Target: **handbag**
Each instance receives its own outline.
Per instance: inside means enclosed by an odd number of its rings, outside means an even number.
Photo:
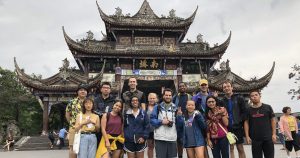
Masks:
[[[79,131],[75,133],[74,137],[73,148],[73,152],[76,154],[80,153],[79,152],[80,142],[81,130],[79,130]],[[82,118],[82,114],[80,114],[80,123],[81,125]]]
[[[223,126],[219,123],[218,124],[221,128],[226,134],[226,136],[229,142],[230,145],[231,143],[231,145],[236,143],[236,139],[237,141],[238,139],[235,134],[232,133],[227,131],[228,130],[225,130]]]
[[[60,144],[60,139],[58,139],[56,143],[57,146],[61,145]]]

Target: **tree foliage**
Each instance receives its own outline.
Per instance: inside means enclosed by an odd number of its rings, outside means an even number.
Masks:
[[[1,124],[0,128],[5,127],[5,123],[6,123],[10,120],[15,120],[23,135],[32,135],[37,134],[41,131],[42,127],[42,110],[39,104],[34,96],[28,91],[18,82],[16,74],[12,71],[3,69],[0,66],[0,120]]]
[[[292,99],[297,98],[297,100],[300,100],[300,65],[295,64],[292,68],[292,72],[289,73],[289,79],[295,80],[294,81],[295,85],[296,83],[296,88],[293,88],[289,90],[288,94],[293,96],[290,98]]]

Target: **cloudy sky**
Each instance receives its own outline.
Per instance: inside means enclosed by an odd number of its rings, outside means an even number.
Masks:
[[[266,74],[271,68],[273,61],[276,62],[275,72],[271,81],[267,88],[263,90],[262,98],[265,103],[271,104],[276,112],[280,112],[283,106],[291,106],[293,111],[300,111],[300,100],[291,101],[287,91],[291,88],[296,86],[293,81],[288,79],[288,74],[291,70],[290,67],[296,63],[300,64],[300,0],[225,0],[148,0],[152,8],[157,15],[168,15],[169,10],[175,9],[177,16],[185,18],[190,17],[198,4],[199,8],[196,17],[185,39],[195,40],[198,33],[204,34],[203,39],[211,44],[224,42],[228,36],[230,31],[232,31],[232,36],[230,45],[222,59],[225,60],[229,59],[231,70],[245,79],[249,79],[255,76],[259,78]],[[16,56],[20,67],[25,68],[25,72],[29,74],[33,73],[40,74],[44,77],[48,77],[58,72],[58,69],[61,65],[63,59],[67,57],[71,62],[71,66],[76,66],[75,62],[64,40],[62,30],[63,25],[72,39],[79,39],[85,37],[87,31],[90,30],[95,34],[96,39],[102,39],[101,31],[105,32],[104,24],[100,17],[97,9],[95,0],[28,0],[24,1],[16,0],[0,0],[0,66],[3,68],[13,70],[13,57]],[[109,15],[114,13],[116,7],[120,7],[123,11],[123,15],[129,13],[133,16],[138,10],[144,0],[99,0],[100,7]]]

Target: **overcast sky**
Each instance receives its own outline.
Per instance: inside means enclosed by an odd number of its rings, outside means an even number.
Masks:
[[[225,54],[222,58],[222,61],[230,60],[230,66],[233,72],[248,80],[255,76],[259,78],[265,75],[271,68],[274,60],[276,63],[275,72],[271,81],[268,86],[263,91],[262,98],[264,102],[272,105],[275,112],[280,112],[283,106],[291,106],[293,111],[300,111],[300,100],[290,101],[291,96],[287,95],[287,91],[291,88],[296,87],[292,80],[288,80],[288,74],[291,70],[290,67],[296,63],[300,64],[300,0],[294,0],[194,0],[148,0],[153,10],[158,16],[167,15],[171,9],[176,9],[176,15],[183,18],[187,18],[191,15],[198,4],[199,8],[196,17],[185,38],[195,41],[198,33],[203,34],[203,39],[211,44],[224,42],[227,38],[231,30],[232,34],[231,42]],[[61,26],[65,26],[65,30],[72,39],[79,39],[85,37],[88,30],[94,32],[96,39],[102,39],[101,31],[105,32],[104,24],[99,15],[95,0],[28,0],[24,1],[16,0],[0,0],[0,66],[5,69],[14,70],[13,57],[16,56],[20,67],[25,69],[26,73],[42,74],[43,78],[51,76],[58,72],[58,68],[62,65],[62,60],[67,57],[70,61],[72,66],[77,66],[64,40]],[[99,3],[102,10],[109,15],[114,14],[116,7],[120,7],[124,14],[130,13],[132,16],[136,13],[144,0],[100,0]]]

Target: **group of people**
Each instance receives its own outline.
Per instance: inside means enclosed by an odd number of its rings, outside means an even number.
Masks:
[[[64,140],[68,133],[68,132],[64,126],[63,128],[61,128],[58,132],[58,134],[55,130],[49,131],[48,135],[48,139],[51,141],[49,143],[50,149],[53,149],[56,144],[60,150],[61,149],[65,146],[65,144]],[[58,138],[55,145],[55,137],[58,136]]]
[[[111,85],[107,82],[103,82],[100,86],[100,92],[98,96],[88,97],[88,89],[83,85],[78,86],[77,97],[70,101],[66,109],[66,117],[69,122],[69,134],[70,158],[110,158],[108,157],[119,158],[126,152],[128,158],[143,158],[145,149],[149,158],[153,158],[154,149],[157,158],[172,158],[177,157],[181,158],[183,154],[183,148],[186,148],[187,158],[208,158],[208,148],[210,148],[214,158],[234,158],[234,147],[236,146],[239,158],[246,158],[243,146],[245,136],[246,142],[252,144],[252,155],[256,158],[274,158],[274,143],[276,140],[276,126],[275,116],[271,106],[261,102],[261,95],[258,89],[250,92],[251,105],[247,104],[242,96],[237,94],[233,93],[233,86],[231,82],[227,80],[221,83],[225,97],[219,97],[217,92],[209,92],[208,82],[205,78],[199,81],[200,91],[193,96],[187,93],[187,86],[184,82],[179,83],[178,88],[179,92],[175,95],[172,90],[167,88],[163,90],[161,102],[156,93],[149,93],[147,103],[145,94],[137,89],[137,79],[133,77],[128,81],[129,91],[122,93],[122,99],[116,99],[110,94],[111,90]],[[77,156],[73,151],[73,144],[74,134],[80,130],[81,135],[80,148]],[[235,144],[230,144],[226,136],[228,132],[233,133],[237,139]],[[283,121],[283,128],[290,128],[291,123],[291,119],[287,119],[287,123]],[[287,140],[294,140],[294,131],[289,136]],[[294,143],[290,143],[295,150],[299,150],[298,146]]]

